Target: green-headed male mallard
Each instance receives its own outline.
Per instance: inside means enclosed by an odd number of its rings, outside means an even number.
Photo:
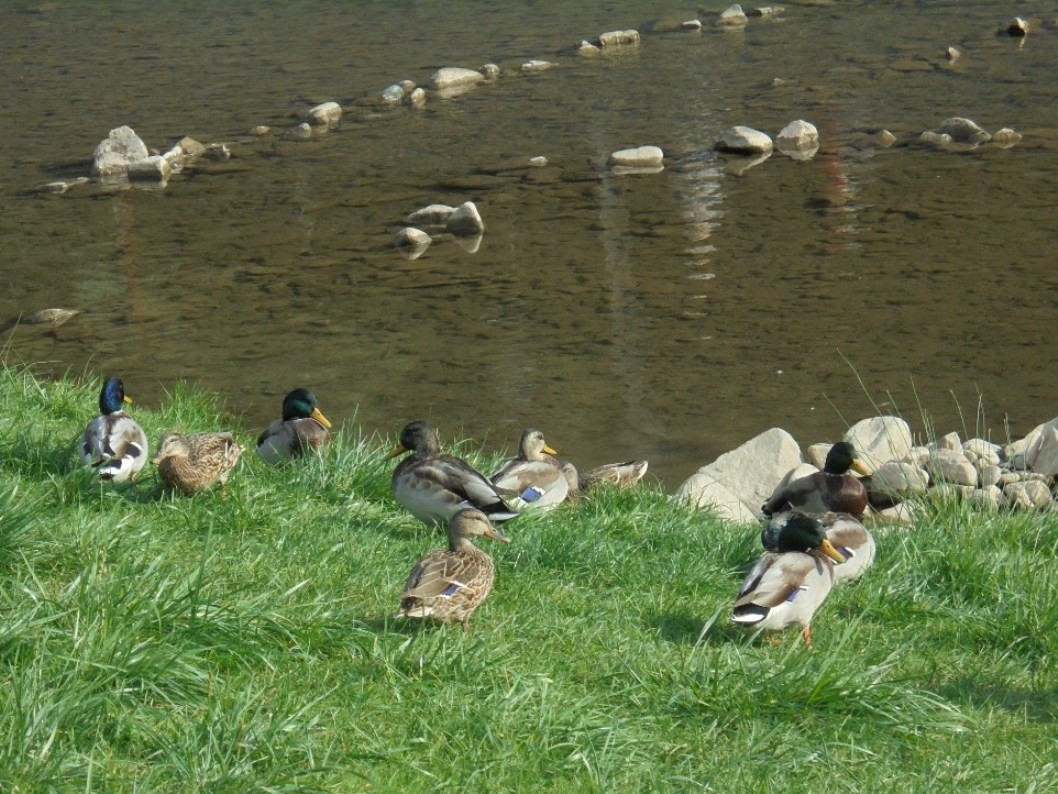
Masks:
[[[288,393],[283,401],[281,419],[273,421],[257,440],[257,452],[266,463],[274,464],[317,452],[329,443],[331,423],[320,411],[315,393],[307,389],[299,388]]]
[[[138,423],[122,409],[124,405],[132,403],[132,399],[125,394],[122,380],[116,377],[109,377],[104,381],[99,398],[100,413],[90,420],[82,435],[79,448],[82,461],[96,470],[100,478],[118,482],[133,481],[145,464],[148,456],[148,445],[146,435]]]
[[[423,421],[414,421],[403,428],[398,446],[386,457],[392,458],[410,450],[412,454],[400,462],[393,473],[392,484],[396,501],[420,520],[429,525],[444,524],[458,511],[467,507],[475,507],[488,515],[492,521],[500,522],[516,516],[492,483],[466,461],[441,452],[437,429]]]
[[[876,550],[875,540],[866,527],[857,519],[846,513],[830,512],[812,517],[823,527],[827,538],[839,553],[845,558],[845,562],[835,568],[834,577],[835,584],[843,584],[855,581],[873,564]],[[771,517],[770,521],[762,528],[761,537],[762,545],[769,551],[777,551],[777,539],[783,528],[794,513],[780,513]]]
[[[569,485],[558,460],[551,456],[558,454],[546,443],[543,433],[536,429],[527,429],[521,434],[518,456],[508,460],[488,478],[502,492],[518,495],[507,500],[513,506],[548,510],[555,507],[567,498]]]
[[[471,538],[483,536],[509,543],[509,538],[493,526],[486,514],[474,508],[463,508],[450,518],[448,527],[449,547],[432,550],[421,558],[410,574],[400,598],[400,607],[397,617],[428,618],[443,623],[460,622],[466,632],[472,614],[488,595],[494,583],[494,564],[490,556],[475,546]]]
[[[231,432],[201,433],[184,436],[171,431],[162,437],[158,451],[151,462],[158,467],[159,475],[168,488],[190,494],[209,488],[216,483],[220,484],[223,494],[232,470],[239,460],[243,447],[235,442]]]
[[[870,473],[858,459],[852,443],[842,441],[833,445],[827,455],[823,470],[794,480],[778,487],[761,509],[765,516],[789,510],[798,510],[811,513],[845,512],[858,519],[867,507],[867,492],[862,482],[856,477],[849,473],[850,468],[865,475]]]
[[[775,538],[776,551],[765,553],[745,577],[732,609],[731,622],[756,630],[780,630],[791,625],[801,625],[804,642],[811,647],[811,622],[815,613],[829,593],[834,582],[834,562],[844,563],[845,559],[828,540],[821,524],[814,517],[801,513],[792,513]]]

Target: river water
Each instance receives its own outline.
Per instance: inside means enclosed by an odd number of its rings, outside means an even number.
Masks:
[[[1052,363],[1058,283],[1052,250],[1058,235],[1058,5],[1042,3],[1025,40],[999,35],[1015,11],[990,1],[787,3],[783,14],[728,33],[711,25],[715,11],[635,0],[596,3],[388,2],[134,2],[7,4],[0,10],[0,232],[4,238],[0,326],[48,306],[82,311],[59,328],[22,324],[3,333],[7,358],[46,374],[119,373],[140,404],[158,404],[179,378],[201,382],[254,430],[273,418],[287,389],[311,386],[331,419],[392,437],[408,419],[429,418],[446,438],[469,437],[509,449],[524,426],[539,426],[559,452],[584,466],[633,457],[649,458],[654,474],[673,487],[694,469],[769,427],[784,426],[804,444],[840,438],[849,423],[880,411],[904,414],[915,429],[1016,436],[1057,414],[1058,370]],[[163,190],[75,187],[60,196],[37,192],[41,183],[87,175],[95,143],[124,123],[161,152],[186,135],[206,143],[227,142],[233,158],[178,173]],[[475,201],[487,227],[478,247],[441,235],[419,259],[407,259],[390,245],[406,214],[428,204]],[[722,130],[740,123],[772,134],[799,117],[819,127],[822,148],[809,162],[776,154],[756,166],[711,150]],[[422,84],[441,66],[476,66],[500,64],[502,77],[454,99],[430,98],[424,109],[381,109],[374,100],[388,84],[407,78]],[[1016,146],[954,151],[918,146],[914,139],[950,116],[967,116],[991,132],[1009,126],[1024,136]],[[667,164],[659,174],[618,175],[606,165],[611,151],[646,144],[663,147]],[[306,141],[285,134],[312,105],[329,99],[346,108],[341,127]],[[611,29],[639,29],[640,47],[595,59],[575,56],[573,46]],[[673,24],[698,16],[707,23],[701,32],[668,32]],[[533,58],[556,62],[549,71],[523,75],[518,67]],[[883,148],[875,134],[884,127],[899,140]],[[249,136],[256,125],[271,125],[272,135]]]

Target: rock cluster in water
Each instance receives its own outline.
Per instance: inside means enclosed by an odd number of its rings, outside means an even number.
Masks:
[[[915,445],[908,423],[898,417],[880,416],[858,421],[845,435],[872,474],[865,480],[873,512],[880,518],[905,522],[911,519],[910,503],[925,496],[958,499],[992,509],[1058,509],[1052,492],[1058,479],[1058,417],[1036,427],[1025,437],[1002,446],[977,437],[963,442],[957,433],[950,433],[924,445]],[[786,431],[774,427],[698,470],[678,488],[672,499],[715,510],[720,517],[744,524],[758,520],[760,507],[775,491],[793,479],[821,470],[831,444],[812,444],[803,455],[797,441]]]

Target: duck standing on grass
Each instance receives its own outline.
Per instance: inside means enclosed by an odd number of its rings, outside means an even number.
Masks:
[[[317,452],[329,443],[331,423],[320,411],[315,393],[307,389],[299,388],[288,393],[283,401],[281,419],[273,421],[257,440],[257,452],[266,463],[275,464]]]
[[[858,478],[849,473],[850,469],[867,476],[869,472],[859,459],[852,444],[843,440],[833,445],[826,457],[823,470],[807,476],[798,478],[778,488],[761,508],[765,516],[788,510],[799,510],[810,513],[843,512],[858,518],[863,514],[868,502],[866,488]]]
[[[100,413],[91,419],[83,432],[80,443],[80,454],[84,463],[95,469],[101,479],[117,482],[134,481],[146,462],[148,455],[148,445],[146,436],[140,425],[123,410],[124,404],[132,404],[132,399],[125,394],[122,380],[116,377],[110,377],[105,380],[99,396]]]
[[[513,518],[518,514],[511,510],[493,484],[466,461],[441,452],[437,430],[423,420],[408,423],[402,431],[399,444],[386,458],[392,458],[409,451],[413,452],[397,466],[392,476],[392,485],[396,501],[421,521],[429,525],[444,525],[458,511],[467,507],[474,507],[488,515],[491,521],[498,522]]]
[[[231,432],[202,433],[187,435],[170,432],[162,437],[158,452],[151,462],[158,467],[158,474],[169,489],[191,494],[209,488],[216,483],[220,483],[222,495],[226,493],[226,486],[232,470],[237,463],[244,448],[235,442]]]
[[[839,553],[845,558],[845,562],[834,569],[834,584],[839,585],[857,581],[873,563],[876,550],[875,540],[866,527],[858,520],[849,514],[830,512],[813,517],[823,528],[827,538]],[[777,539],[782,529],[795,513],[781,513],[774,515],[761,531],[761,542],[767,551],[778,551]]]
[[[568,495],[569,485],[560,463],[553,456],[558,453],[546,443],[543,433],[536,429],[527,429],[521,434],[518,456],[508,460],[488,478],[502,492],[510,492],[518,495],[508,500],[519,507],[549,510],[559,505]]]
[[[789,515],[775,539],[776,550],[763,555],[745,577],[732,609],[731,621],[748,629],[777,631],[792,625],[802,625],[802,639],[811,648],[811,624],[814,614],[830,592],[834,582],[834,563],[844,563],[845,558],[829,541],[820,522],[811,516],[801,513]]]
[[[411,573],[400,597],[400,608],[396,616],[432,620],[446,624],[458,622],[462,624],[464,631],[468,631],[471,615],[489,594],[493,586],[495,573],[493,561],[489,555],[477,548],[472,539],[482,536],[509,543],[509,538],[493,526],[486,514],[474,508],[464,508],[455,513],[450,520],[448,527],[449,547],[431,551],[421,558]]]

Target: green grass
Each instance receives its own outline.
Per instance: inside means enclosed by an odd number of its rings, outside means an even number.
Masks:
[[[1058,715],[1058,516],[988,513],[951,503],[927,506],[913,527],[877,527],[878,561],[860,584],[834,591],[814,623],[815,649],[805,649],[794,630],[778,645],[751,641],[726,620],[742,574],[758,553],[758,531],[673,505],[658,488],[617,492],[510,523],[511,545],[482,543],[497,560],[497,587],[468,632],[391,620],[405,576],[418,556],[443,540],[395,506],[389,486],[391,440],[344,433],[322,458],[272,470],[247,453],[231,481],[228,496],[166,497],[152,471],[128,487],[103,486],[76,465],[74,442],[96,405],[98,382],[43,382],[22,368],[0,369],[0,792],[91,791],[237,792],[478,790],[483,791],[1043,791],[1058,788],[1053,746]],[[152,443],[173,425],[189,431],[233,427],[213,396],[179,387],[159,409],[133,406]],[[462,451],[486,468],[497,459],[469,443]],[[240,433],[252,447],[253,428]]]

